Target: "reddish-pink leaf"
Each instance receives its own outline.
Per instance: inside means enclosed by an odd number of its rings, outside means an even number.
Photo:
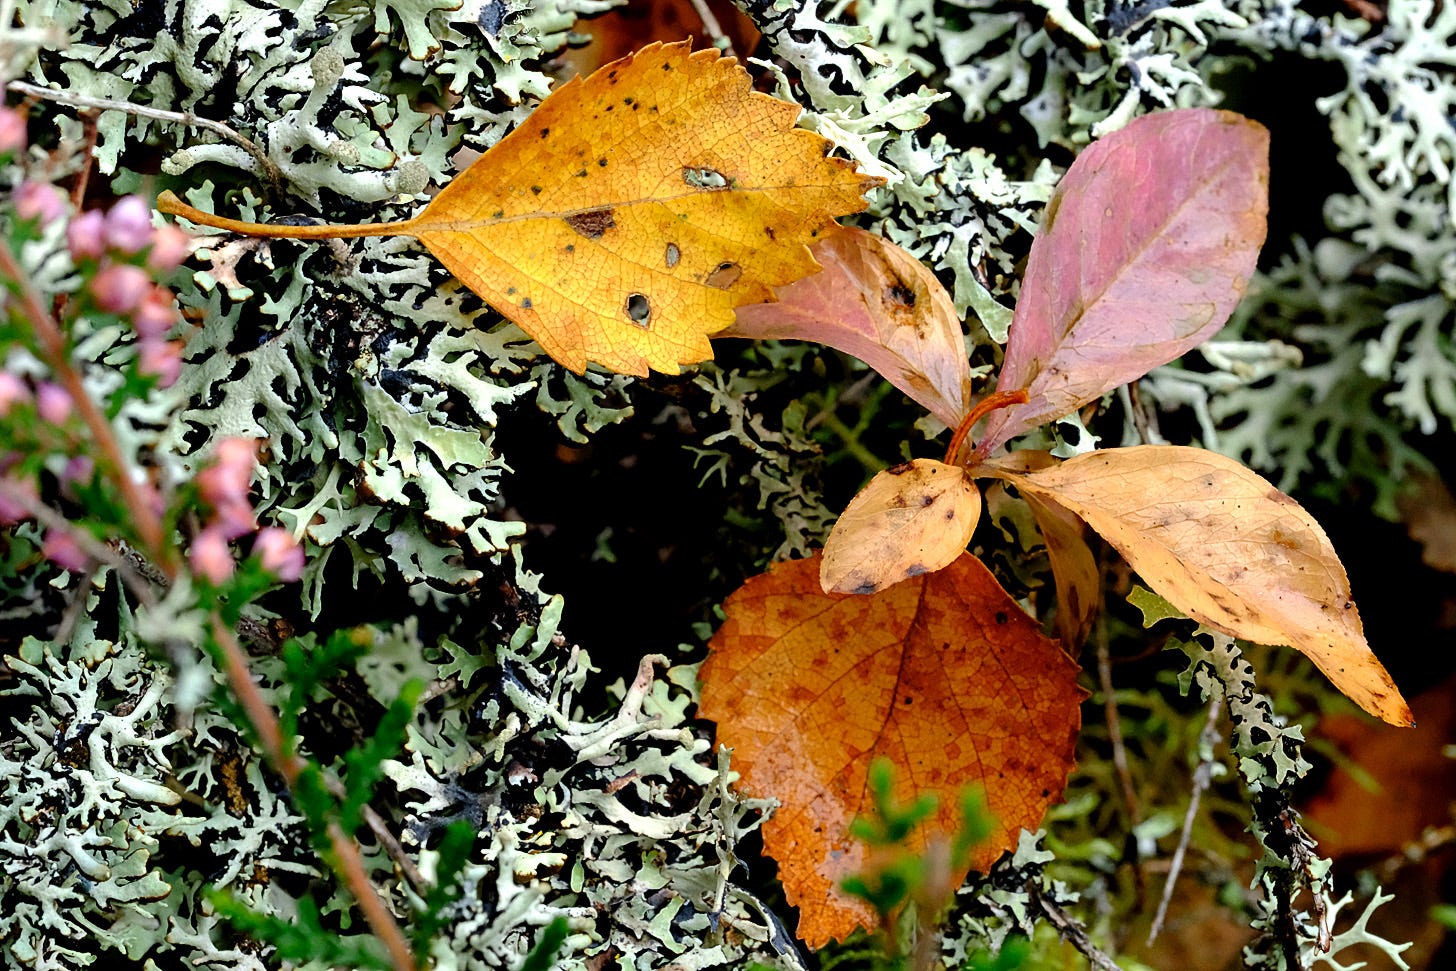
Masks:
[[[1243,293],[1267,230],[1268,132],[1260,125],[1232,112],[1186,108],[1144,116],[1091,146],[1075,160],[1049,203],[1030,255],[998,384],[1000,390],[1026,388],[1030,400],[992,415],[977,450],[983,457],[1011,437],[1070,412],[1200,344],[1221,328]]]
[[[877,236],[858,229],[835,227],[810,250],[824,269],[774,290],[777,301],[738,307],[734,325],[712,336],[806,340],[824,344],[858,357],[949,427],[956,427],[970,399],[970,373],[960,321],[949,294],[930,271],[910,253]]]

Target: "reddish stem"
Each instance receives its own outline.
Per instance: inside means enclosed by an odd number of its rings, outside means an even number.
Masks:
[[[958,464],[959,454],[972,427],[980,420],[992,412],[1016,404],[1026,403],[1030,398],[1025,388],[1012,391],[998,391],[987,395],[974,405],[958,425],[946,452],[945,464],[951,465]]]

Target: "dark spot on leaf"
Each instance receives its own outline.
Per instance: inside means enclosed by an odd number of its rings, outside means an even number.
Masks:
[[[503,210],[496,210],[492,215],[491,219],[499,219],[503,218],[504,214]]]
[[[627,317],[635,324],[645,329],[650,327],[651,308],[647,297],[639,293],[631,293],[627,299],[625,309]]]
[[[685,183],[691,187],[700,189],[715,190],[727,188],[729,184],[728,179],[720,172],[710,167],[693,167],[689,166],[682,169],[682,176]]]
[[[532,300],[528,297],[521,299],[520,306],[523,309],[530,309],[534,306]]]
[[[588,173],[586,169],[582,167],[582,169],[575,173],[575,177],[582,178],[586,177]]]
[[[995,622],[999,625],[1004,625],[1009,622],[1009,615],[1003,611],[998,611],[995,615]]]
[[[549,136],[550,132],[550,128],[543,128],[540,132],[540,138],[544,139]]]
[[[564,217],[564,221],[574,230],[584,237],[595,240],[601,238],[606,231],[616,227],[612,208],[601,208],[571,215]]]
[[[666,265],[668,269],[674,268],[680,260],[681,252],[679,248],[675,243],[669,242],[666,247],[665,258]]]
[[[893,304],[909,308],[914,307],[916,300],[914,292],[903,285],[898,284],[884,288],[883,299],[888,304]]]
[[[904,574],[908,577],[917,577],[929,572],[925,565],[916,563],[907,568]]]
[[[542,187],[538,185],[532,185],[531,188],[531,192],[536,195],[539,195],[542,191]]]
[[[608,163],[607,164],[607,159],[603,157],[599,159],[597,163],[599,167],[606,167]]]
[[[874,593],[877,589],[874,582],[866,581],[853,589],[852,593],[859,595],[866,595]]]
[[[634,103],[634,99],[630,97],[623,98],[623,104],[631,107]]]
[[[909,462],[905,462],[887,469],[886,472],[893,475],[901,475],[909,471],[913,468],[913,464]]]
[[[725,262],[718,265],[704,280],[706,285],[720,289],[727,289],[737,282],[742,275],[742,269],[737,263]]]
[[[506,293],[509,297],[513,295],[517,292],[515,287],[508,287]]]
[[[604,110],[609,113],[613,111],[616,105],[608,105]]]
[[[776,235],[775,230],[771,227],[765,227],[765,232],[768,237],[771,241],[776,241]]]
[[[934,502],[934,497],[928,494],[923,496],[920,503],[923,508],[931,506]]]
[[[575,249],[575,244],[567,244],[564,248],[565,253],[574,253]]]
[[[661,66],[665,72],[670,72],[672,69],[670,63],[664,62]]]
[[[948,521],[953,521],[955,518],[955,511],[953,507],[946,511],[945,518]]]

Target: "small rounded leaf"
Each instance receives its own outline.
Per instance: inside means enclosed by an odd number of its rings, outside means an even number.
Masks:
[[[847,507],[826,541],[820,577],[825,593],[872,594],[900,581],[943,569],[963,552],[973,533],[981,511],[981,494],[965,469],[929,459],[917,459],[878,473]]]

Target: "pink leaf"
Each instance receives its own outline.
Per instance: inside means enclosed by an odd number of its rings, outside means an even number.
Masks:
[[[816,341],[858,357],[949,427],[956,427],[970,397],[970,377],[961,324],[948,293],[931,272],[911,254],[884,239],[856,228],[836,228],[811,249],[822,270],[775,290],[776,302],[738,307],[734,325],[712,336]]]
[[[1091,146],[1074,161],[1050,202],[1030,254],[997,389],[1027,389],[1029,401],[993,414],[976,451],[983,457],[1015,435],[1073,411],[1111,389],[1138,378],[1210,338],[1225,322],[1245,290],[1267,230],[1268,130],[1233,112],[1188,108],[1143,116]]]

